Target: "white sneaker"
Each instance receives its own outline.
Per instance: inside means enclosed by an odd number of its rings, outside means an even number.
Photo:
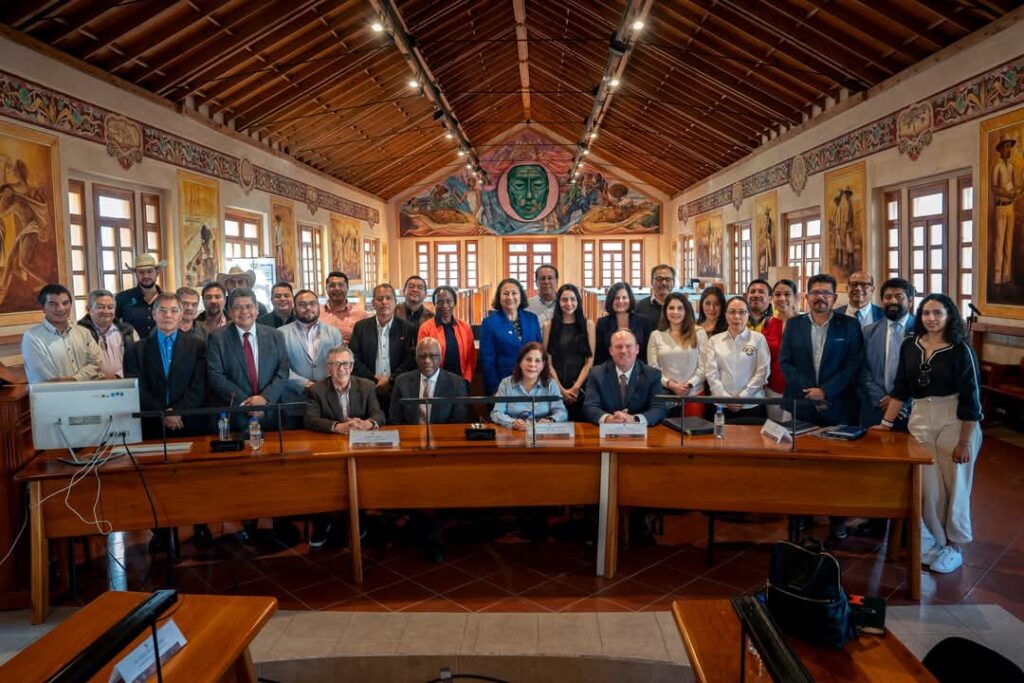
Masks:
[[[959,549],[956,549],[950,546],[945,546],[939,553],[938,557],[929,565],[932,572],[943,574],[951,573],[960,567],[963,563],[962,555]]]
[[[933,543],[930,548],[922,550],[921,559],[921,563],[924,565],[930,565],[936,561],[943,547],[935,543]]]

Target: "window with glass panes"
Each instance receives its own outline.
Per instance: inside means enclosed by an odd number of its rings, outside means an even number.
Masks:
[[[142,223],[144,250],[156,256],[158,263],[161,259],[160,199],[159,195],[142,192],[141,196],[142,208]]]
[[[478,242],[474,240],[465,241],[466,253],[466,265],[465,270],[466,274],[465,287],[470,288],[476,288],[479,282],[478,273]]]
[[[695,243],[694,237],[691,234],[682,238],[683,281],[686,282],[693,278],[697,278]]]
[[[552,240],[527,240],[521,241],[505,239],[504,244],[505,278],[516,278],[527,291],[529,296],[533,296],[536,292],[533,274],[537,267],[546,264],[556,264],[556,242]]]
[[[431,247],[429,242],[416,242],[416,268],[417,274],[427,282],[431,282]]]
[[[87,308],[87,297],[89,289],[87,255],[85,184],[76,180],[69,180],[68,189],[69,219],[69,237],[71,256],[71,285],[76,320],[84,316]]]
[[[135,226],[134,193],[129,190],[93,184],[94,205],[97,233],[96,246],[98,282],[101,287],[115,293],[135,286],[134,274],[129,268],[134,261],[135,245]]]
[[[900,255],[900,243],[901,231],[900,227],[901,217],[901,193],[897,191],[885,193],[883,199],[886,218],[885,223],[886,228],[885,239],[886,258],[885,265],[887,278],[899,277],[901,272]]]
[[[959,266],[958,270],[960,279],[958,297],[962,313],[965,318],[970,316],[971,312],[967,304],[973,301],[974,291],[973,268],[973,188],[971,175],[965,175],[957,179],[957,187],[959,203],[958,208],[957,236],[959,251]]]
[[[583,288],[596,288],[595,265],[595,240],[582,240],[581,245],[581,259]]]
[[[624,266],[625,258],[625,246],[623,240],[599,240],[599,252],[598,259],[599,267],[598,288],[605,289],[616,283],[624,280],[625,270]]]
[[[428,280],[433,287],[445,285],[457,288],[460,286],[460,244],[456,242],[434,242],[434,268],[433,279]]]
[[[630,252],[630,277],[629,282],[633,288],[637,288],[645,286],[644,251],[644,244],[642,240],[630,240],[629,244]]]
[[[911,281],[919,294],[946,292],[945,261],[945,242],[947,195],[945,181],[921,186],[908,188],[908,205],[910,210],[909,229],[909,245]]]
[[[378,257],[379,247],[379,239],[363,239],[363,264],[364,286],[369,291],[378,284],[379,274],[379,261]]]
[[[261,256],[260,238],[262,231],[262,216],[236,210],[228,210],[224,216],[226,259],[247,258],[256,258]]]
[[[733,265],[733,292],[743,292],[752,278],[752,251],[751,222],[747,221],[730,225]]]
[[[316,225],[299,223],[299,257],[301,269],[302,280],[304,287],[319,293],[323,289],[322,285],[325,280],[322,234],[322,228]]]
[[[800,288],[805,291],[807,278],[820,272],[821,268],[821,221],[818,209],[796,212],[786,215],[787,259],[788,266],[799,268]]]

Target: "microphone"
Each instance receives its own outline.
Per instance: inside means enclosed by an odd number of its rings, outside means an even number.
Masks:
[[[968,306],[972,313],[977,316],[981,316],[982,314],[980,310],[972,303],[968,301]]]

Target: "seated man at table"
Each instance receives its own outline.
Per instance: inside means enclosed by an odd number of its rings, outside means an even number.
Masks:
[[[463,378],[440,368],[441,354],[440,343],[431,336],[418,341],[416,348],[416,363],[418,369],[401,374],[395,380],[388,421],[392,424],[426,424],[428,415],[430,424],[467,422],[468,412],[466,403],[443,402],[428,405],[404,402],[402,398],[452,398],[467,396],[466,384]]]
[[[639,348],[636,338],[631,331],[623,329],[612,334],[609,348],[611,359],[592,369],[588,377],[585,392],[584,415],[591,423],[631,423],[636,422],[652,426],[659,424],[665,418],[667,410],[665,403],[655,397],[662,392],[661,372],[638,360]]]

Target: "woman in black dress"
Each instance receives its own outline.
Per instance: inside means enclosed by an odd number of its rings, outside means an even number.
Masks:
[[[561,286],[556,295],[557,310],[551,321],[544,322],[542,330],[543,344],[548,355],[552,376],[560,389],[571,421],[582,421],[583,387],[594,362],[595,338],[595,324],[584,317],[581,296],[577,287],[571,284]]]
[[[628,329],[633,332],[639,347],[639,358],[646,361],[648,343],[651,327],[646,317],[636,313],[636,300],[632,289],[628,283],[618,281],[609,288],[605,303],[606,316],[599,319],[596,325],[596,343],[594,364],[599,365],[610,358],[610,350],[611,336],[620,329]]]

